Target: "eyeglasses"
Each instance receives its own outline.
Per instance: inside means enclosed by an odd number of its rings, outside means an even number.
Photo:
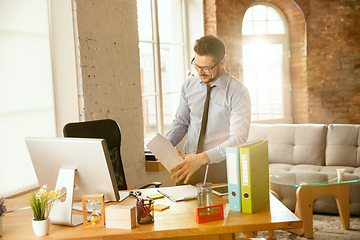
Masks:
[[[215,65],[210,68],[205,67],[201,67],[195,64],[194,59],[195,61],[195,56],[191,61],[191,65],[197,70],[195,71],[199,71],[200,69],[204,71],[207,74],[209,74],[211,70],[217,66],[221,61],[221,60],[216,63]]]

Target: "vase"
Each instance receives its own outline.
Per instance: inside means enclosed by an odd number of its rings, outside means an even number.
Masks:
[[[33,218],[32,223],[33,229],[36,236],[44,236],[48,234],[49,234],[51,222],[50,224],[50,218],[49,218],[45,220],[34,220]]]
[[[0,216],[0,238],[2,235],[2,218]]]

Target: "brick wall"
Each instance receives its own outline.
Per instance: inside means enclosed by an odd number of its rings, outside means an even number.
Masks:
[[[290,66],[292,90],[292,114],[294,123],[360,123],[360,57],[359,53],[360,43],[360,2],[355,0],[335,1],[311,0],[268,0],[264,1],[236,0],[230,1],[218,0],[213,4],[214,0],[204,0],[204,5],[212,10],[205,13],[205,21],[209,19],[204,25],[212,30],[204,32],[214,34],[213,29],[215,29],[215,33],[225,41],[229,52],[232,51],[236,52],[236,57],[228,60],[227,69],[235,76],[241,75],[241,67],[238,62],[238,50],[241,45],[241,38],[238,33],[242,18],[249,5],[255,2],[269,2],[278,7],[284,14],[288,23],[290,41],[291,61]],[[215,19],[214,28],[211,19]]]
[[[360,1],[353,0],[335,1],[328,1],[314,0],[309,2],[309,11],[306,13],[308,17],[308,52],[307,61],[309,97],[309,122],[326,123],[360,123],[360,15]]]
[[[203,0],[204,14],[204,29],[205,35],[207,35],[211,34],[215,35],[217,34],[216,27],[217,23],[216,18],[216,0]]]
[[[293,123],[308,123],[308,96],[307,79],[306,56],[307,52],[306,45],[306,26],[305,17],[301,9],[297,5],[292,2],[288,2],[282,5],[281,1],[277,1],[276,5],[282,10],[286,17],[287,22],[289,31],[290,53],[290,73],[292,90],[291,93],[291,99]]]
[[[227,59],[226,68],[231,74],[239,79],[242,79],[242,44],[241,40],[242,24],[242,19],[244,12],[244,6],[237,4],[237,1],[217,1],[217,35],[226,43],[227,51],[226,57]]]
[[[76,32],[78,42],[79,62],[79,96],[83,103],[81,111],[83,120],[90,120],[108,118],[116,120],[121,127],[122,137],[122,146],[121,151],[129,189],[133,188],[147,181],[145,169],[142,112],[139,57],[137,23],[137,14],[136,1],[120,0],[76,0],[74,4]]]
[[[308,116],[307,112],[308,108],[307,103],[308,93],[306,85],[307,81],[306,76],[306,47],[305,34],[306,28],[304,16],[298,6],[290,0],[268,0],[268,2],[276,6],[282,10],[288,23],[290,42],[290,49],[291,53],[290,64],[290,69],[292,89],[292,96],[291,100],[293,121],[295,123],[301,123],[308,122]],[[227,62],[226,69],[233,75],[242,79],[242,37],[241,30],[243,17],[246,11],[252,3],[259,2],[250,0],[236,1],[217,0],[215,5],[212,0],[203,0],[207,10],[209,7],[211,11],[205,13],[205,27],[211,26],[212,21],[206,21],[209,19],[215,19],[216,29],[215,33],[206,31],[205,34],[215,34],[224,40],[227,47]]]

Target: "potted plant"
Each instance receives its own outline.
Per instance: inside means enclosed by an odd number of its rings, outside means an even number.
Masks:
[[[33,212],[34,217],[32,221],[33,229],[37,236],[43,236],[48,234],[50,230],[50,220],[49,215],[52,207],[55,201],[59,196],[60,190],[53,191],[47,192],[47,185],[45,185],[37,192],[33,192],[29,194],[29,199],[31,208]]]
[[[0,238],[2,235],[2,216],[4,216],[4,214],[6,211],[6,206],[4,204],[4,199],[2,196],[0,199]]]

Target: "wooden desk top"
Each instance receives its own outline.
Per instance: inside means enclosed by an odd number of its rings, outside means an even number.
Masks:
[[[196,214],[197,200],[193,200],[175,203],[166,198],[156,199],[154,204],[165,204],[170,205],[170,209],[161,212],[155,211],[155,223],[147,225],[139,225],[135,228],[130,230],[122,229],[94,228],[96,229],[84,229],[82,225],[74,227],[55,225],[51,225],[50,234],[42,237],[37,237],[34,233],[32,227],[32,213],[30,209],[9,213],[3,217],[3,235],[1,240],[5,240],[52,239],[101,239],[105,240],[120,239],[141,239],[164,238],[184,236],[195,236],[217,234],[227,234],[248,231],[258,231],[288,229],[301,227],[301,221],[277,199],[271,193],[270,202],[263,205],[256,213],[250,214],[239,212],[229,211],[227,200],[213,194],[213,201],[214,205],[224,203],[224,220],[200,224],[196,224]],[[8,210],[12,210],[28,206],[27,199],[27,194],[11,199],[6,199],[5,202]],[[118,205],[134,205],[136,200],[134,197],[129,197]],[[155,188],[141,190],[143,197],[157,192]]]

